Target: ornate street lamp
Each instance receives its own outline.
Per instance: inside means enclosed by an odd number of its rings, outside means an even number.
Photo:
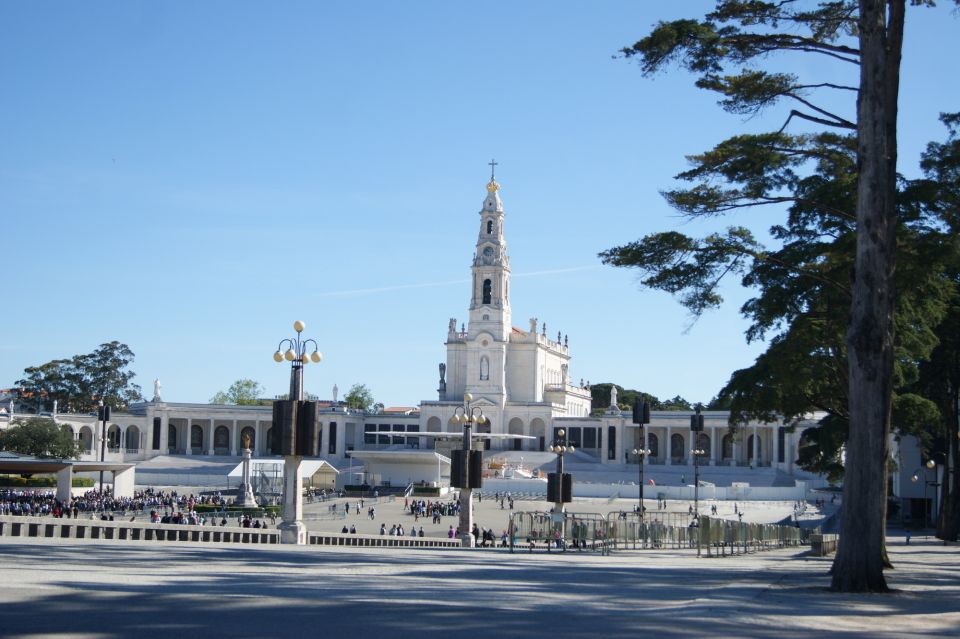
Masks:
[[[452,420],[455,424],[463,425],[462,450],[452,451],[451,468],[451,486],[460,489],[460,517],[459,521],[461,545],[465,547],[474,547],[476,541],[472,535],[473,523],[472,488],[482,488],[482,452],[472,450],[472,430],[474,426],[480,427],[489,423],[489,419],[483,415],[482,407],[470,407],[473,396],[469,393],[465,393],[463,406],[456,406]]]
[[[631,451],[637,458],[639,473],[639,515],[641,520],[643,520],[645,507],[644,506],[644,472],[645,458],[651,454],[652,454],[652,450],[648,448],[636,448]]]
[[[700,438],[704,428],[704,417],[701,413],[701,407],[698,403],[695,414],[691,416],[690,423],[691,434],[694,442],[694,446],[690,453],[694,457],[695,479],[695,493],[694,516],[699,517],[698,507],[699,495],[699,457],[707,453],[700,445]]]
[[[288,399],[274,402],[270,452],[284,455],[284,480],[282,522],[279,527],[282,543],[306,544],[307,536],[306,528],[302,521],[302,480],[300,468],[304,455],[315,455],[319,431],[316,425],[317,411],[316,402],[304,402],[303,367],[310,362],[319,363],[323,359],[315,340],[302,338],[301,334],[305,328],[304,322],[298,320],[292,325],[297,334],[294,338],[281,340],[272,358],[279,363],[286,361],[291,362],[290,390]],[[314,352],[307,354],[307,348],[312,343]]]
[[[644,474],[645,458],[653,452],[650,449],[646,448],[645,425],[650,423],[650,408],[648,403],[637,399],[634,403],[632,414],[632,422],[638,425],[639,429],[640,448],[633,449],[633,454],[638,456],[639,478],[639,515],[642,522],[644,517]]]
[[[565,454],[572,454],[576,448],[566,440],[566,431],[558,428],[555,432],[555,438],[547,450],[557,455],[557,469],[554,477],[548,476],[548,500],[555,503],[554,511],[556,515],[563,513],[565,503],[572,501],[572,477],[569,473],[565,474],[563,470],[563,459]]]
[[[310,362],[318,363],[322,362],[322,355],[319,351],[316,341],[312,339],[301,339],[301,334],[305,328],[304,322],[298,320],[293,323],[293,327],[297,334],[296,337],[281,340],[276,351],[273,355],[274,362],[281,363],[285,360],[291,362],[291,372],[289,400],[303,401],[303,366]],[[313,353],[307,354],[307,346],[311,342],[314,348]],[[284,346],[288,347],[282,351]]]

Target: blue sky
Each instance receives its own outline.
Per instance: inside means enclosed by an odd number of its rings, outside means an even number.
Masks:
[[[525,329],[531,316],[570,336],[572,376],[697,401],[709,401],[734,370],[749,365],[764,346],[745,344],[738,308],[750,294],[730,283],[726,304],[691,327],[685,311],[667,294],[638,290],[635,274],[599,265],[597,252],[655,231],[677,229],[693,233],[741,222],[761,230],[782,218],[772,211],[745,213],[725,220],[692,224],[679,219],[658,195],[694,154],[737,132],[777,128],[782,110],[749,120],[723,113],[682,71],[645,79],[635,64],[611,56],[644,35],[656,21],[699,16],[712,2],[617,2],[306,2],[216,2],[0,3],[0,251],[7,287],[0,323],[0,387],[13,384],[27,366],[91,351],[104,341],[121,340],[137,353],[133,368],[148,395],[159,376],[166,401],[205,401],[239,377],[257,379],[271,395],[287,391],[287,369],[270,358],[295,319],[303,319],[326,359],[306,371],[306,389],[326,399],[333,384],[366,383],[386,405],[408,405],[434,397],[448,318],[466,319],[469,269],[491,157],[497,158],[513,274],[513,324]],[[960,105],[953,61],[960,59],[959,17],[943,7],[909,11],[902,81],[900,171],[914,176],[918,154],[929,140],[943,137],[937,114]],[[851,70],[800,56],[788,62],[795,71],[842,81]]]

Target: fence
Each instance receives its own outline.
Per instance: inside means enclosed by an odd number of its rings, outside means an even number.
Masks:
[[[761,524],[719,519],[707,516],[700,516],[698,528],[699,541],[698,554],[703,550],[708,557],[741,554],[754,551],[800,545],[802,532],[798,527],[773,524]]]
[[[696,547],[696,528],[688,526],[691,518],[688,514],[682,513],[654,511],[646,511],[642,520],[637,512],[608,513],[607,523],[607,537],[610,543],[606,548],[606,552],[619,549],[629,549],[692,548]]]
[[[462,542],[458,539],[451,539],[420,537],[405,537],[382,535],[365,535],[337,533],[308,533],[308,544],[313,545],[368,547],[415,548],[460,548]]]
[[[199,526],[172,524],[161,524],[41,517],[0,516],[0,537],[23,537],[67,539],[114,540],[135,541],[233,543],[254,544],[279,544],[280,532],[275,529],[253,529],[237,527]]]
[[[595,550],[602,549],[607,542],[607,534],[605,522],[602,516],[594,513],[558,513],[518,511],[510,514],[509,533],[509,541],[511,553],[517,546],[531,551],[535,548],[544,548],[548,550],[552,547],[565,549],[568,545],[574,548]]]

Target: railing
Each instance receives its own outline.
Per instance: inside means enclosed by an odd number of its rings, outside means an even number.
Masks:
[[[279,544],[280,532],[275,529],[256,529],[228,526],[202,526],[171,524],[156,524],[144,522],[125,522],[45,517],[32,517],[0,516],[0,537],[25,537],[71,539],[144,541],[267,544]]]
[[[349,546],[359,547],[424,548],[460,548],[462,542],[458,539],[449,539],[425,537],[405,537],[382,535],[362,535],[346,533],[308,533],[308,545]]]
[[[761,524],[719,519],[702,515],[698,521],[699,535],[698,555],[702,548],[708,557],[730,555],[790,546],[799,546],[801,542],[801,529],[791,526],[772,524]]]

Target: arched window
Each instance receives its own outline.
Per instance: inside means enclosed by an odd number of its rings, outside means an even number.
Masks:
[[[654,458],[659,458],[659,440],[657,435],[652,433],[648,433],[648,446],[650,451],[650,456]]]
[[[488,220],[487,225],[487,235],[492,234],[493,230],[493,222],[492,220]]]
[[[198,425],[192,425],[190,431],[190,436],[191,448],[200,449],[203,447],[203,428]]]
[[[214,447],[217,449],[229,449],[229,429],[225,426],[221,425],[216,428],[214,435]]]
[[[674,433],[671,437],[671,458],[675,460],[679,460],[685,457],[684,453],[685,451],[684,439],[682,435]]]
[[[139,450],[140,446],[140,432],[136,425],[129,425],[125,434],[125,447],[129,450]]]
[[[485,279],[483,283],[482,296],[482,304],[487,305],[491,304],[492,286],[492,281],[489,279]]]

